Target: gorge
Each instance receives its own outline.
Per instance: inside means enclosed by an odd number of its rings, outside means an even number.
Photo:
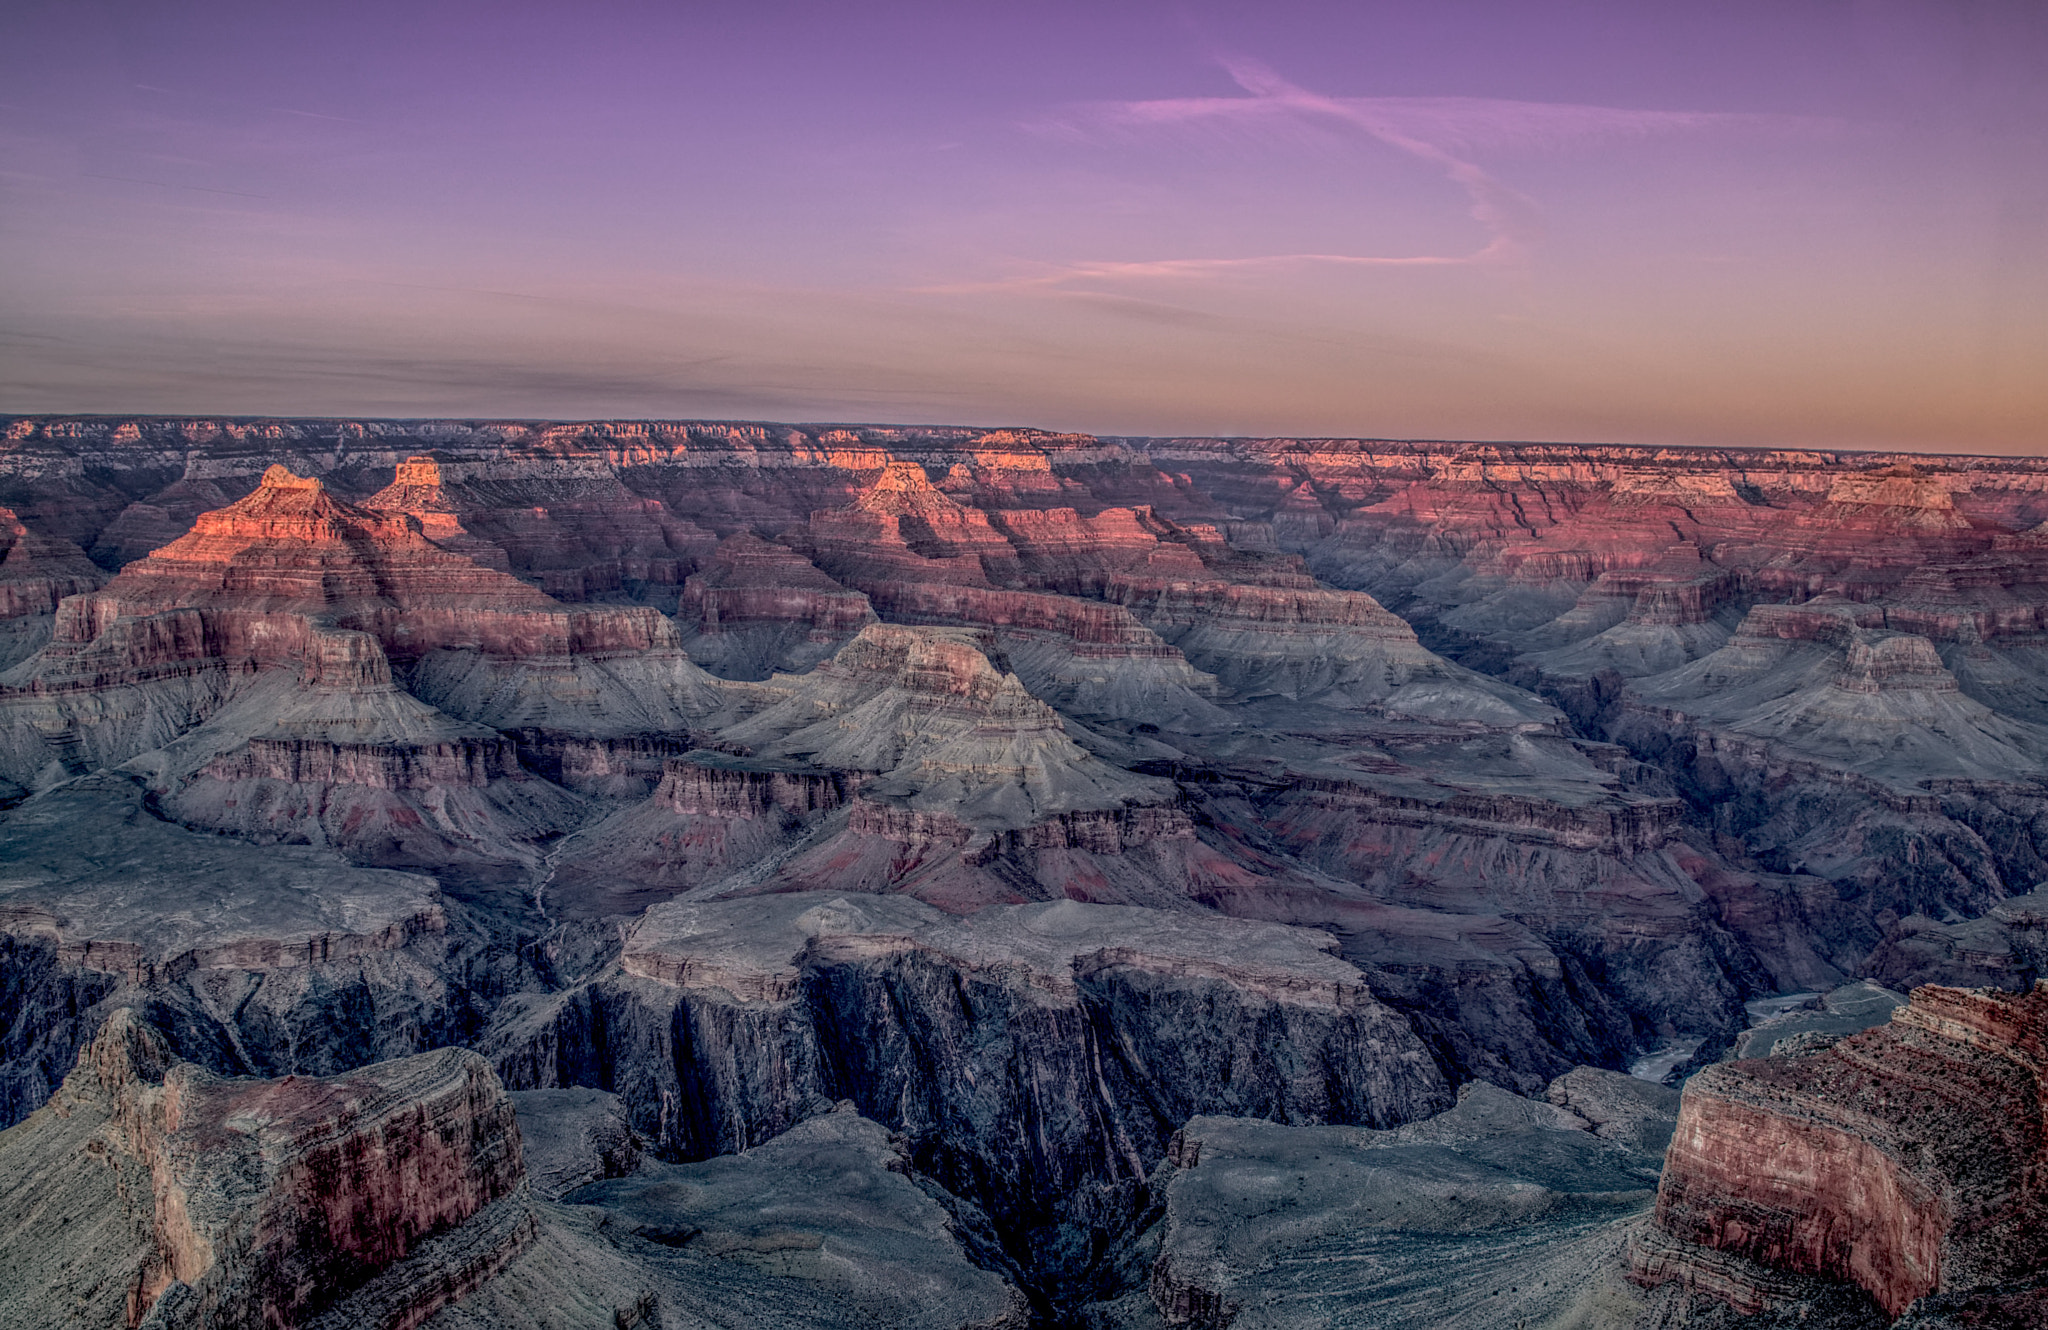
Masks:
[[[0,454],[0,1233],[0,1325],[551,1325],[1309,1326],[2040,1325],[2048,1276],[2021,1235],[2040,1224],[2048,853],[2048,459],[1329,439],[1102,438],[1027,430],[630,421],[574,422],[8,417]],[[1807,1019],[1792,1036],[1752,1023],[1773,999]]]

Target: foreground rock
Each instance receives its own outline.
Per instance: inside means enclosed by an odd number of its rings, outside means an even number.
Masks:
[[[0,1138],[0,1325],[148,1325],[164,1328],[305,1325],[430,1238],[473,1225],[461,1262],[349,1316],[352,1324],[409,1328],[495,1272],[533,1234],[514,1110],[487,1064],[472,1053],[447,1049],[330,1078],[223,1079],[174,1059],[161,1037],[125,1009],[106,1024],[54,1102]]]
[[[1845,1038],[1812,1057],[1738,1062],[1712,1068],[1689,1082],[1651,1230],[1635,1250],[1635,1274],[1648,1285],[1674,1282],[1752,1313],[1800,1299],[1805,1278],[1857,1285],[1894,1317],[1932,1296],[1954,1305],[1981,1295],[2028,1296],[2047,1308],[2048,1258],[2038,1239],[2048,1221],[2048,1194],[2041,1182],[2048,1139],[2048,987],[2022,994],[1923,987],[1881,1027]]]
[[[1399,1124],[1449,1105],[1448,1082],[1426,1048],[1321,932],[1169,912],[1068,902],[993,908],[963,920],[906,898],[810,894],[656,906],[629,942],[619,969],[562,995],[509,1002],[491,1036],[490,1053],[514,1086],[607,1085],[623,1098],[634,1129],[665,1154],[686,1159],[748,1149],[838,1099],[901,1134],[915,1169],[986,1215],[1002,1235],[998,1255],[1046,1300],[1085,1298],[1089,1264],[1140,1207],[1145,1178],[1182,1122],[1205,1111],[1301,1122]]]
[[[12,1123],[48,1098],[110,1006],[124,1002],[149,1009],[151,1020],[172,1033],[182,1054],[224,1073],[332,1072],[457,1041],[499,977],[430,879],[415,874],[352,867],[328,851],[304,847],[258,847],[177,827],[153,813],[138,780],[107,772],[73,781],[0,814],[0,1028],[8,1058],[0,1074],[0,1122]],[[470,992],[448,978],[454,969],[467,970]]]
[[[1585,1118],[1552,1104],[1525,1100],[1484,1084],[1467,1085],[1451,1111],[1388,1131],[1199,1117],[1181,1129],[1153,1186],[1164,1207],[1157,1229],[1140,1244],[1155,1252],[1146,1297],[1096,1309],[1100,1324],[1276,1330],[1358,1325],[1390,1330],[1530,1324],[1625,1327],[1640,1313],[1640,1300],[1617,1279],[1628,1239],[1652,1200],[1659,1160],[1636,1141],[1638,1126],[1670,1125],[1670,1092],[1588,1069],[1559,1079],[1557,1098],[1629,1108],[1630,1130],[1603,1138]]]
[[[688,1165],[649,1164],[630,1176],[586,1186],[558,1206],[544,1206],[540,1240],[487,1286],[427,1323],[431,1330],[538,1330],[556,1325],[697,1327],[742,1330],[758,1327],[871,1327],[875,1330],[1024,1330],[1025,1302],[1000,1276],[969,1263],[946,1210],[906,1175],[908,1164],[883,1127],[845,1110],[812,1119],[745,1153]]]

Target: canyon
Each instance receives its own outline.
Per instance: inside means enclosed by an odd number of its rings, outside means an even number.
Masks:
[[[78,1324],[690,1325],[1201,1326],[1496,1324],[2031,1324],[2044,1275],[2011,1234],[2036,1223],[2048,835],[2048,462],[2042,459],[1372,440],[1102,438],[1027,430],[727,423],[5,417],[0,459],[0,1189],[13,1216],[77,1214],[76,1258],[46,1269],[49,1220],[0,1235],[0,1262]],[[1751,1027],[1760,1004],[1812,995],[1809,1014]],[[403,1129],[466,1155],[391,1144]]]

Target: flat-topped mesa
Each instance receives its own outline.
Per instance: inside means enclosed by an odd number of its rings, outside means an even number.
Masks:
[[[1813,1057],[1743,1061],[1712,1067],[1688,1081],[1651,1228],[1633,1254],[1634,1278],[1651,1285],[1676,1280],[1754,1313],[1778,1297],[1784,1273],[1857,1283],[1894,1317],[1925,1295],[2048,1284],[2048,1255],[2039,1242],[2048,1210],[2048,986],[2026,993],[1923,987],[1882,1026],[1847,1038]]]
[[[379,1271],[461,1225],[466,1241],[438,1247],[452,1260],[410,1286],[380,1324],[413,1326],[483,1282],[529,1242],[537,1229],[526,1195],[520,1138],[513,1106],[487,1063],[474,1052],[449,1048],[330,1077],[220,1078],[174,1057],[161,1037],[125,1007],[110,1016],[53,1103],[0,1139],[0,1171],[12,1195],[54,1215],[89,1248],[60,1263],[38,1257],[53,1235],[34,1224],[0,1226],[12,1286],[0,1291],[0,1320],[29,1325],[61,1298],[68,1309],[80,1285],[75,1260],[96,1268],[99,1302],[79,1323],[179,1326],[306,1325]]]
[[[1957,691],[1958,683],[1927,638],[1908,633],[1865,634],[1849,646],[1844,670],[1833,681],[1835,688],[1858,693],[1873,694],[1882,692],[1916,690],[1946,692]]]
[[[1063,901],[997,907],[963,919],[906,897],[811,893],[711,902],[672,902],[654,907],[621,956],[625,971],[680,988],[720,988],[745,1001],[785,1001],[797,995],[799,975],[806,967],[918,951],[953,968],[1012,979],[1040,995],[1071,1004],[1092,974],[1113,967],[1184,979],[1217,979],[1269,1000],[1333,1011],[1378,1008],[1362,973],[1338,957],[1336,940],[1316,930],[1209,915]]]
[[[678,815],[699,815],[752,820],[780,812],[799,817],[845,804],[855,783],[846,773],[805,769],[792,764],[767,763],[700,750],[665,762],[662,778],[651,797],[653,802]]]

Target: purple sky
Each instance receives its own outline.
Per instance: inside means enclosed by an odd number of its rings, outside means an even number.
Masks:
[[[1510,0],[1404,3],[610,4],[9,0],[0,19],[0,410],[419,415],[696,416],[1016,423],[1104,432],[1302,433],[2048,451],[2048,4],[2038,0]]]

